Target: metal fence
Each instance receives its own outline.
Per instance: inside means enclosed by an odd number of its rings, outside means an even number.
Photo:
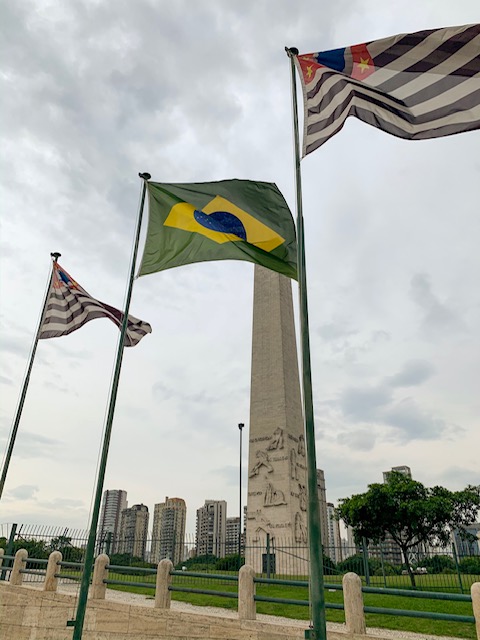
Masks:
[[[238,555],[238,542],[234,541],[215,545],[211,553],[198,554],[195,535],[187,535],[183,541],[173,540],[170,547],[150,537],[140,540],[121,539],[108,534],[98,538],[96,552],[109,554],[111,564],[123,568],[115,570],[128,582],[145,573],[143,569],[153,569],[162,558],[155,550],[167,548],[166,556],[173,560],[176,570],[205,574],[228,575],[238,570],[245,560],[254,567],[259,578],[308,579],[308,548],[286,538],[266,536],[263,540],[241,540],[241,556]],[[457,554],[454,548],[418,548],[408,559],[408,567],[398,550],[389,545],[365,545],[358,547],[324,548],[324,566],[325,582],[340,583],[343,575],[350,571],[357,573],[365,586],[399,589],[415,588],[420,590],[467,593],[472,583],[480,580],[480,553]],[[0,547],[4,547],[6,555],[13,555],[20,548],[26,548],[30,558],[46,559],[52,550],[62,551],[63,562],[79,563],[83,561],[88,535],[86,530],[38,525],[0,525]],[[6,561],[0,575],[0,579],[5,579],[9,567]],[[79,572],[72,569],[70,579],[78,579]],[[35,573],[27,579],[36,580]],[[469,548],[470,553],[478,550]]]
[[[285,605],[292,605],[295,609],[293,617],[306,620],[305,609],[311,605],[308,593],[308,581],[257,577],[250,567],[244,567],[237,573],[218,575],[211,573],[197,573],[172,569],[172,562],[164,559],[156,568],[140,568],[110,565],[105,556],[100,555],[96,561],[91,598],[106,599],[105,585],[130,591],[140,590],[155,597],[155,606],[161,608],[169,607],[168,592],[174,592],[177,599],[207,598],[203,603],[215,604],[230,608],[237,608],[239,619],[250,619],[250,612],[259,607],[274,615],[280,613],[285,616]],[[454,632],[459,635],[458,623],[475,624],[475,616],[471,615],[480,603],[480,591],[472,588],[472,595],[399,589],[390,589],[362,586],[358,575],[349,572],[343,578],[342,583],[325,583],[325,609],[335,621],[347,621],[347,608],[350,622],[350,632],[362,633],[365,628],[365,614],[393,616],[395,621],[393,628],[400,629],[397,619],[405,617],[417,618],[416,629],[420,631]],[[14,568],[10,571],[10,581],[17,586],[33,574],[49,584],[49,590],[56,591],[59,578],[70,578],[70,574],[64,575],[65,567],[78,572],[82,571],[82,563],[60,561],[60,554],[53,552],[48,560],[30,558],[24,548],[14,556],[5,555],[4,559],[10,561],[15,560]],[[411,599],[425,599],[420,609],[407,600]],[[443,601],[450,601],[449,612],[444,611]],[[222,588],[211,589],[215,581],[223,584]],[[40,565],[39,569],[27,569],[29,563]],[[125,574],[137,575],[133,580],[125,580]],[[207,585],[196,582],[199,578],[211,584]],[[343,590],[348,590],[349,598],[343,598]],[[382,622],[381,626],[390,627],[389,622]],[[447,629],[444,623],[457,625]],[[188,581],[182,585],[177,578]],[[468,637],[474,637],[467,631]]]

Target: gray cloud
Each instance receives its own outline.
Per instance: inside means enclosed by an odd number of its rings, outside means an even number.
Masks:
[[[42,501],[38,506],[50,509],[60,509],[71,510],[82,509],[86,506],[82,500],[74,499],[63,498],[59,497],[49,501]]]
[[[58,450],[64,445],[61,441],[46,437],[42,435],[33,433],[22,429],[18,433],[15,444],[15,456],[23,458],[52,458],[58,456]]]
[[[336,340],[357,334],[358,330],[351,329],[346,326],[340,322],[332,322],[320,326],[317,331],[318,335],[327,342]]]
[[[412,277],[410,285],[410,297],[416,303],[423,313],[423,329],[427,332],[439,332],[451,329],[459,330],[463,328],[463,324],[457,314],[451,309],[434,294],[429,275],[422,273],[417,273]]]
[[[8,353],[25,358],[27,357],[30,346],[30,343],[24,339],[11,335],[7,338],[3,337],[1,347],[1,351],[8,354]]]
[[[436,370],[430,362],[423,360],[409,360],[399,372],[392,376],[385,379],[386,383],[393,387],[407,387],[419,385],[430,378]]]
[[[383,414],[382,419],[388,425],[394,427],[401,441],[406,442],[414,440],[425,440],[440,439],[444,434],[448,426],[445,421],[435,417],[428,413],[420,409],[413,399],[406,398],[386,410]]]
[[[341,395],[339,404],[344,414],[352,419],[365,421],[374,420],[378,418],[380,409],[392,402],[392,391],[388,387],[382,386],[377,387],[353,388],[347,388]]]
[[[33,499],[35,495],[39,489],[37,485],[21,485],[9,490],[7,494],[9,498],[13,498],[17,500],[26,500]]]
[[[451,466],[441,470],[441,472],[436,474],[436,478],[435,482],[439,484],[443,484],[455,490],[459,490],[462,489],[468,485],[479,485],[479,474],[478,467],[469,467]]]
[[[75,390],[70,389],[70,387],[66,385],[58,383],[52,380],[46,380],[42,383],[44,387],[58,391],[64,394],[70,394],[74,395],[78,397],[79,393]]]
[[[222,481],[229,485],[238,487],[239,479],[239,467],[229,466],[225,466],[217,468],[211,470],[210,473],[219,477],[223,480]]]
[[[339,444],[348,446],[351,449],[357,451],[371,451],[375,446],[377,437],[375,431],[371,429],[351,429],[350,431],[339,434],[337,438]]]
[[[9,386],[13,385],[13,382],[11,378],[5,376],[0,374],[0,384],[4,384]]]

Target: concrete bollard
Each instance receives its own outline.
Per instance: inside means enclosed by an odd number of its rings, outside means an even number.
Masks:
[[[476,582],[471,585],[472,606],[475,619],[476,631],[477,636],[477,640],[480,640],[480,582]]]
[[[57,591],[58,582],[58,578],[55,577],[55,574],[59,572],[58,563],[62,561],[62,553],[59,551],[54,551],[49,555],[45,578],[43,589],[45,591],[53,592]]]
[[[256,616],[256,604],[254,599],[255,591],[255,584],[254,582],[255,572],[252,566],[248,565],[245,565],[240,568],[238,586],[238,615],[240,620],[255,620]]]
[[[108,578],[108,571],[107,566],[110,561],[109,556],[105,554],[99,554],[95,561],[92,582],[90,597],[92,599],[105,599],[107,585],[103,582]]]
[[[352,571],[343,575],[343,584],[344,604],[346,627],[347,634],[366,634],[366,628],[362,590],[362,585],[360,577]]]
[[[173,568],[173,563],[168,559],[164,559],[159,562],[157,572],[156,582],[155,605],[156,608],[169,609],[171,602],[171,593],[168,587],[170,586],[172,579],[170,572]]]
[[[19,549],[16,553],[9,581],[11,585],[17,586],[22,584],[24,574],[20,573],[20,569],[24,569],[26,566],[26,561],[28,557],[28,553],[26,549]]]

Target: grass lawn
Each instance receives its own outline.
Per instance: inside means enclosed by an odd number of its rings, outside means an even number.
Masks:
[[[422,619],[379,614],[366,614],[367,626],[380,628],[404,630],[420,633],[425,633],[476,640],[474,624]],[[468,602],[456,602],[439,600],[421,599],[379,594],[364,594],[365,606],[447,613],[472,616],[472,605]],[[233,609],[237,609],[237,599],[172,591],[172,599],[200,606],[213,606]],[[310,619],[308,606],[277,604],[279,603],[257,602],[257,612],[266,614],[306,620]],[[228,592],[237,592],[237,585],[232,582],[204,579],[197,579],[186,576],[174,576],[173,585]],[[308,588],[302,587],[258,584],[256,588],[257,595],[300,600],[308,600]],[[155,582],[155,576],[132,577],[132,586],[109,585],[109,587],[154,596],[154,588],[135,587],[135,582]],[[325,594],[325,603],[343,603],[343,593],[339,591],[330,591],[326,589]],[[327,609],[326,616],[328,621],[344,623],[344,611]],[[110,573],[109,579],[128,579],[127,577]],[[408,584],[401,582],[396,586],[406,588]],[[325,579],[331,583],[335,582],[329,576]]]

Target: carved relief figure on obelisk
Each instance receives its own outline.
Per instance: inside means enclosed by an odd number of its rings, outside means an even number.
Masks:
[[[308,571],[306,565],[308,557],[306,533],[306,475],[304,430],[295,332],[291,280],[272,271],[256,266],[254,286],[251,387],[247,514],[246,529],[246,561],[258,572],[262,572],[262,555],[265,551],[267,533],[273,548],[279,550],[282,545],[290,548],[288,553],[276,552],[275,569],[277,573],[305,575]]]

